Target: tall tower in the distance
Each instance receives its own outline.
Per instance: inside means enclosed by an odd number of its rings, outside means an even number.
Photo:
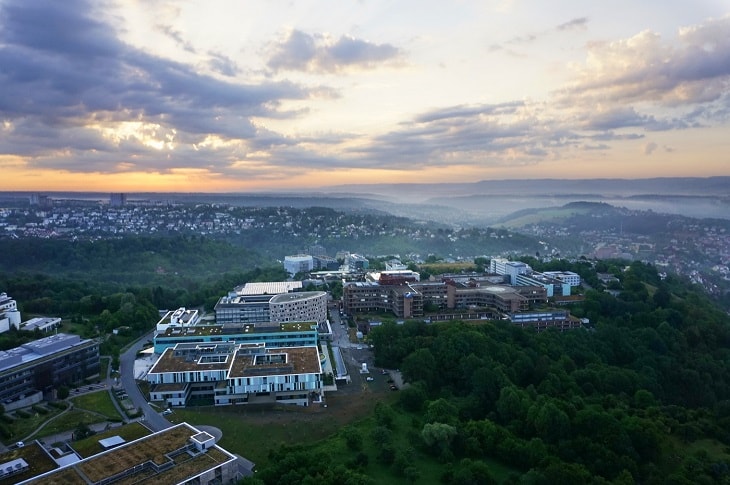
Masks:
[[[110,195],[110,206],[113,207],[121,207],[125,205],[126,203],[126,194],[122,193],[113,193],[111,194]]]

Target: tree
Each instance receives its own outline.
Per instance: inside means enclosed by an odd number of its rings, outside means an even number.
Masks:
[[[427,423],[422,427],[421,436],[425,444],[434,451],[441,452],[449,448],[452,441],[458,434],[457,429],[453,426],[443,423]]]
[[[57,398],[61,400],[65,399],[69,397],[70,391],[68,387],[66,386],[60,386],[57,392]]]
[[[362,447],[362,436],[358,429],[349,426],[344,428],[341,432],[349,449],[355,451],[359,451]]]

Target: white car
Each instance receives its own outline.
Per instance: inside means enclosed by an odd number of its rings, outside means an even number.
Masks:
[[[366,381],[374,381],[374,378],[369,376],[367,378],[366,376]]]
[[[168,408],[169,409],[165,409],[161,414],[163,415],[167,415],[172,414],[173,411],[172,410]]]

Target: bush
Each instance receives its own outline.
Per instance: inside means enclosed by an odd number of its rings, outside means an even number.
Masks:
[[[44,415],[48,414],[49,412],[49,410],[44,407],[37,405],[35,405],[31,408],[39,414]]]
[[[15,415],[21,418],[27,418],[31,417],[31,414],[23,410],[16,410],[15,413]]]
[[[61,410],[65,410],[67,407],[68,406],[67,403],[60,401],[51,401],[53,402],[49,402],[48,405]]]
[[[0,436],[4,439],[8,439],[12,437],[12,433],[8,427],[3,423],[0,423]]]
[[[15,422],[15,420],[12,416],[5,414],[0,414],[0,421],[4,422],[5,423],[11,424]]]

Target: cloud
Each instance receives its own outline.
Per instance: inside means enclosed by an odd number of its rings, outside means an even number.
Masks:
[[[319,35],[311,35],[298,30],[291,30],[285,38],[272,46],[269,59],[267,63],[268,67],[275,72],[282,71],[300,71],[332,73],[350,69],[372,69],[387,64],[391,65],[400,60],[402,53],[398,48],[389,44],[375,44],[367,41],[346,36],[341,37],[335,41],[325,36]]]
[[[229,77],[233,77],[240,73],[240,70],[237,64],[230,58],[222,54],[213,52],[209,52],[210,59],[208,62],[210,68],[214,71]]]
[[[525,45],[532,44],[542,40],[544,38],[557,33],[576,30],[586,30],[589,18],[583,17],[572,19],[553,28],[539,32],[515,36],[508,40],[501,43],[494,43],[488,47],[488,52],[504,52],[513,57],[527,57],[527,55],[516,50],[513,48]]]
[[[588,17],[581,17],[579,18],[575,18],[568,21],[559,25],[554,28],[558,31],[578,30],[582,30],[586,29],[588,21]]]
[[[593,42],[588,45],[588,57],[586,63],[577,69],[577,81],[562,92],[565,102],[594,102],[599,99],[604,102],[654,102],[666,107],[673,107],[698,103],[708,103],[720,100],[727,91],[730,84],[730,15],[719,19],[712,19],[703,24],[680,29],[675,43],[663,41],[660,35],[650,31],[645,31],[627,39],[611,42]]]
[[[163,25],[159,24],[155,26],[155,29],[174,41],[174,42],[184,50],[191,53],[195,53],[196,51],[192,44],[185,39],[183,34],[169,25]]]
[[[655,143],[653,142],[649,142],[645,144],[644,143],[643,150],[644,155],[651,155],[658,147],[659,146]]]
[[[78,0],[25,2],[8,0],[0,5],[0,115],[9,127],[0,140],[0,153],[30,157],[30,164],[84,171],[107,171],[122,161],[141,170],[169,169],[174,166],[195,166],[192,145],[210,136],[236,142],[221,146],[220,160],[211,159],[211,164],[225,164],[227,158],[246,148],[246,141],[256,137],[259,129],[250,121],[254,118],[290,118],[300,116],[302,112],[281,110],[282,100],[306,100],[317,92],[327,92],[327,87],[304,88],[292,82],[247,83],[221,80],[198,72],[191,66],[150,55],[120,41],[115,32],[94,9],[97,3]],[[236,64],[224,56],[211,53],[213,68],[227,76],[236,72]],[[169,28],[168,35],[179,35]]]

